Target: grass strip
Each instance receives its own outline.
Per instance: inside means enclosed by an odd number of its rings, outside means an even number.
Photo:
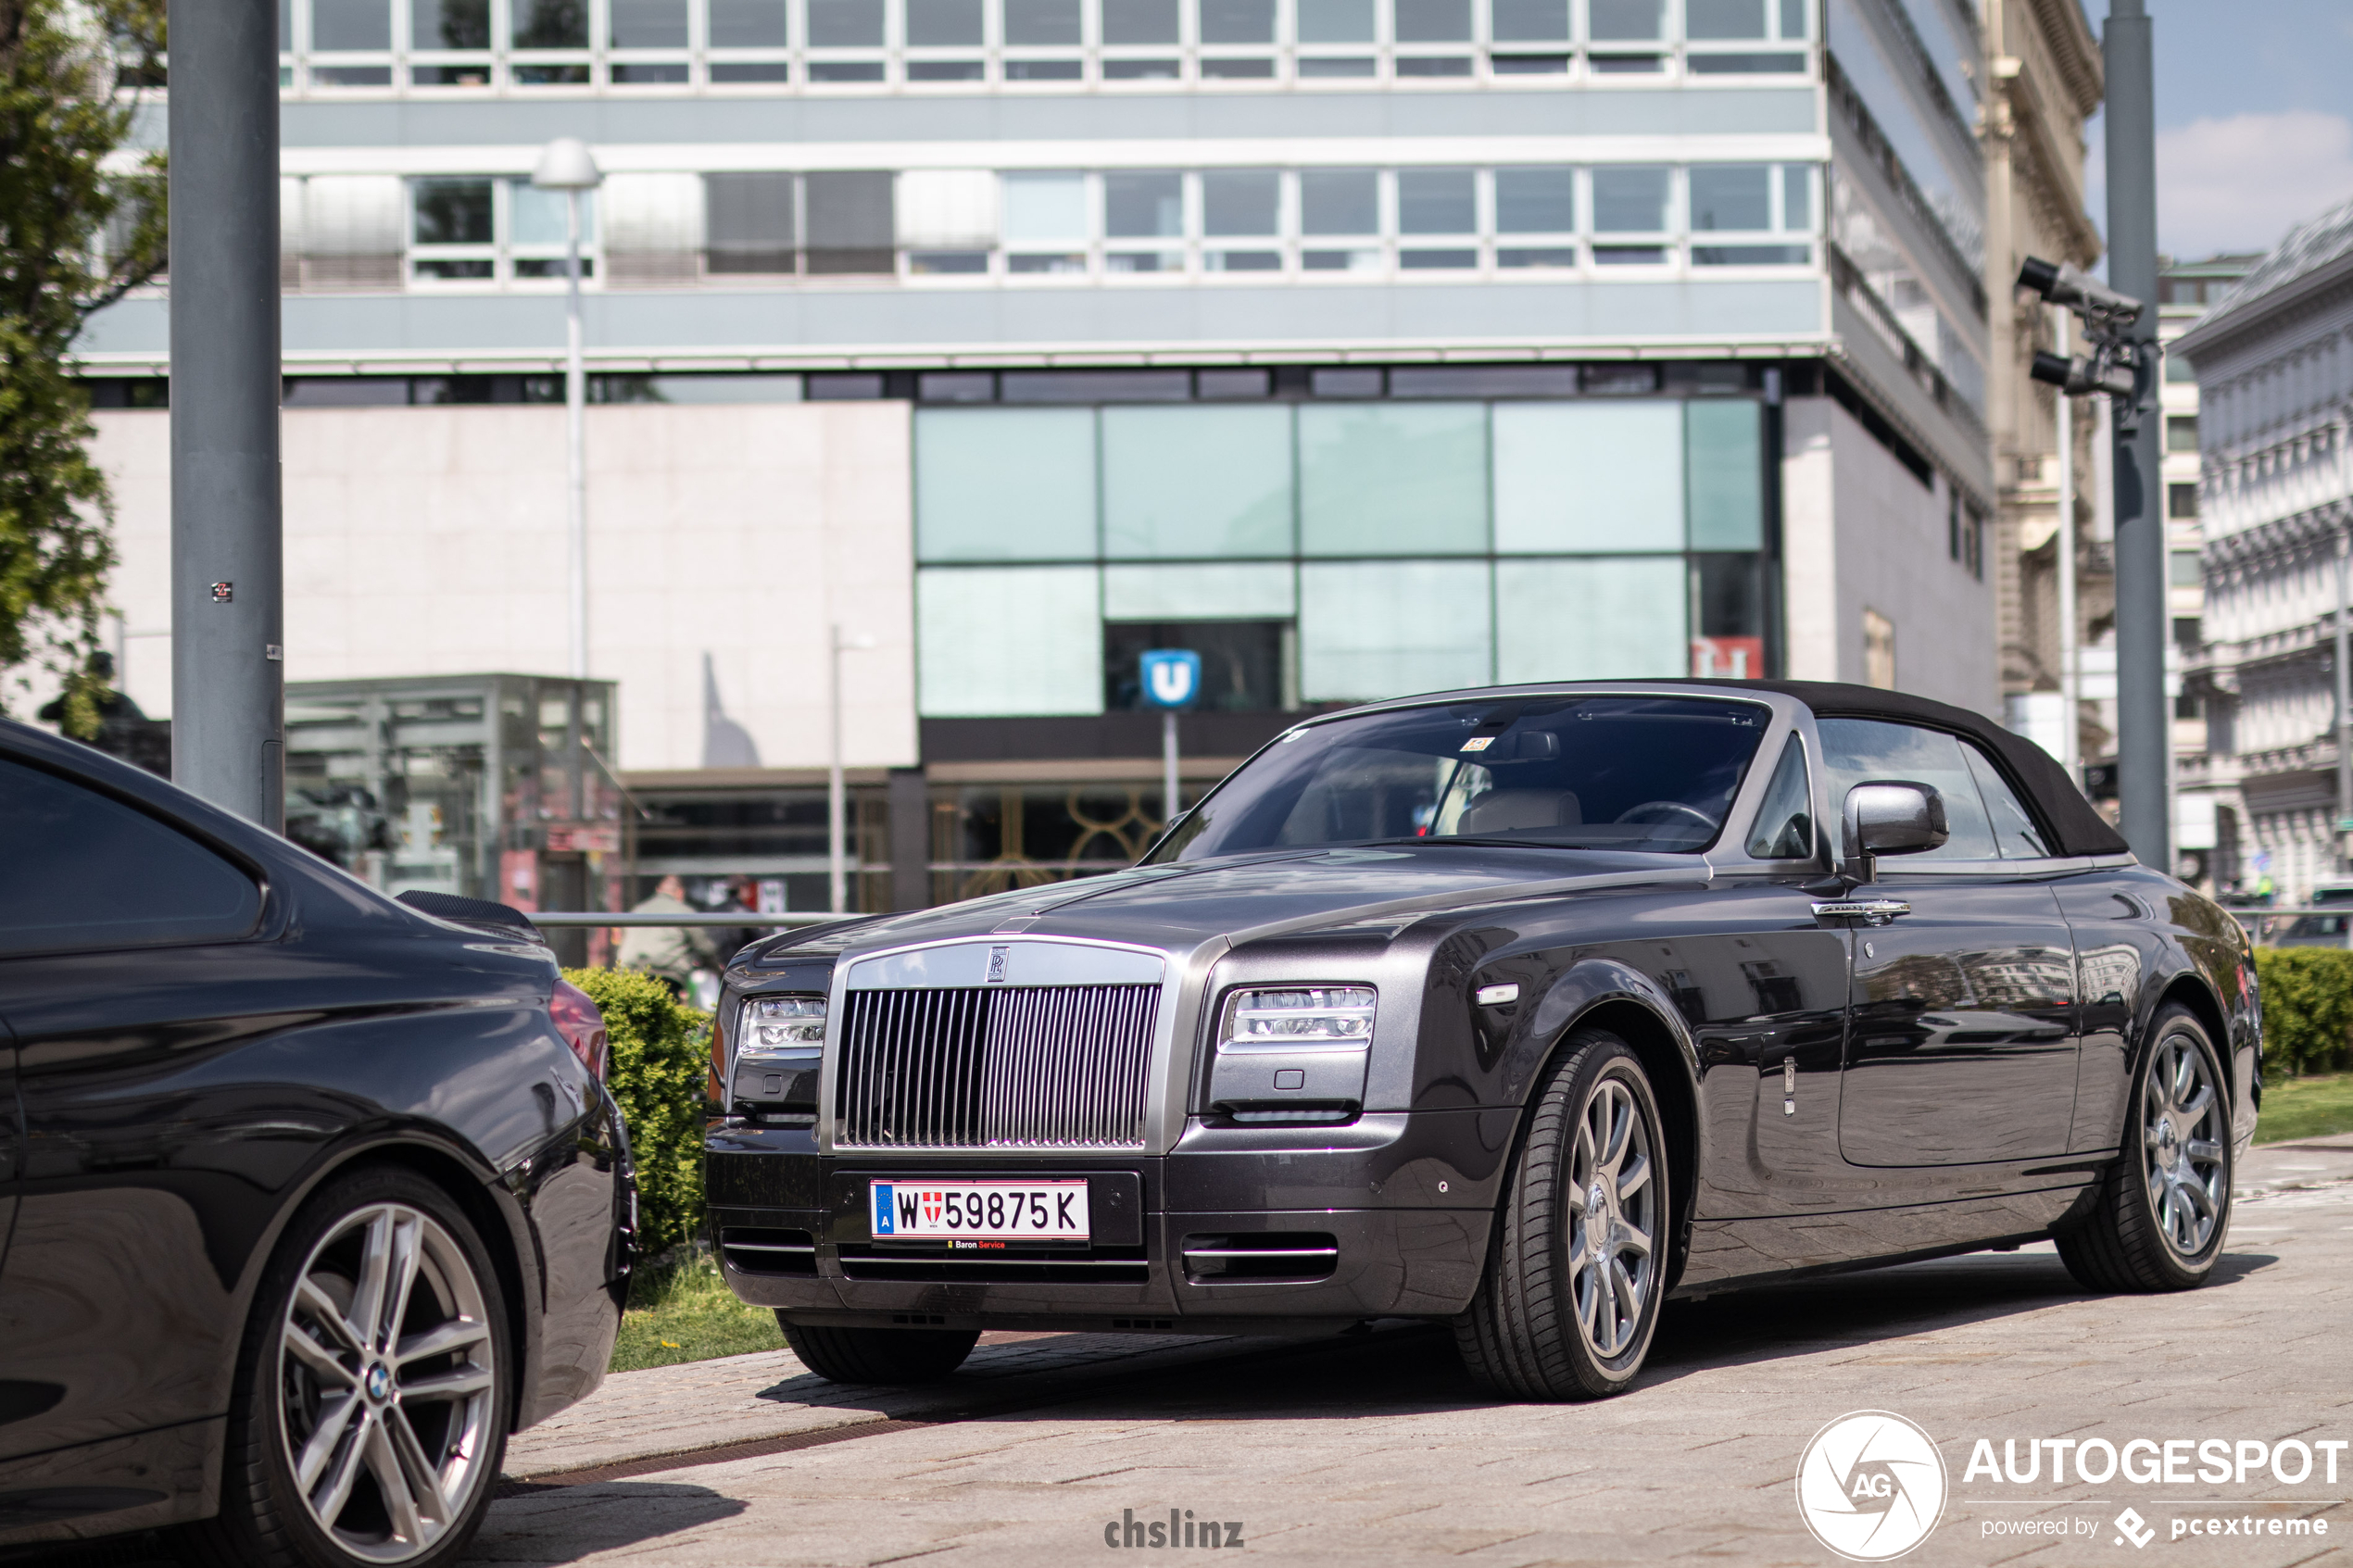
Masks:
[[[2286,1079],[2265,1086],[2255,1140],[2257,1144],[2277,1143],[2353,1132],[2353,1072]]]

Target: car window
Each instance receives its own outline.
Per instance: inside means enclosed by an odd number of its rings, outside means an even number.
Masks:
[[[1963,743],[1964,754],[1986,808],[1998,849],[2003,858],[2032,859],[2049,857],[2052,853],[2041,829],[1987,757],[1974,744]]]
[[[260,892],[246,873],[155,817],[62,777],[7,759],[0,761],[0,956],[240,937],[254,929],[260,910]]]
[[[1793,735],[1786,743],[1746,845],[1748,855],[1760,859],[1797,859],[1812,855],[1815,849],[1812,807],[1804,746],[1799,737]]]
[[[1831,807],[1843,822],[1846,795],[1854,785],[1868,781],[1901,780],[1931,785],[1943,797],[1950,834],[1945,845],[1934,850],[1904,855],[1905,861],[1979,860],[1997,858],[1994,831],[1962,743],[1949,734],[1886,721],[1828,718],[1818,721]]]
[[[1520,842],[1565,847],[1695,851],[1713,842],[1771,715],[1762,704],[1677,696],[1501,697],[1377,713],[1295,729],[1217,787],[1148,859],[1160,862],[1277,847],[1399,840]]]

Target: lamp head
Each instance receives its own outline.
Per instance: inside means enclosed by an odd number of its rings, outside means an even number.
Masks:
[[[546,144],[532,176],[534,185],[543,189],[564,191],[592,190],[601,182],[602,176],[585,143],[575,137],[560,137]]]

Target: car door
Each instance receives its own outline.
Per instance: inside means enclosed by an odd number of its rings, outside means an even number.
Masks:
[[[1782,1214],[1847,1204],[1836,1135],[1849,973],[1847,934],[1816,920],[1803,882],[1818,873],[1814,783],[1804,736],[1793,734],[1784,743],[1744,843],[1720,847],[1716,859],[1730,874],[1688,905],[1698,929],[1628,942],[1621,950],[1653,975],[1691,1027],[1701,1070],[1701,1115],[1705,1124],[1699,1218],[1728,1219]]]
[[[0,1013],[14,1029],[22,1131],[13,1230],[0,1270],[0,1460],[219,1413],[218,1369],[233,1358],[233,1281],[215,1257],[234,1257],[233,1228],[255,1210],[246,1183],[197,1157],[207,1111],[170,1084],[187,1060],[273,1022],[238,999],[238,950],[262,916],[263,893],[247,871],[164,820],[83,780],[0,753],[0,817],[11,837],[0,875]]]
[[[1865,780],[1906,780],[1931,785],[1943,796],[1951,834],[1938,851],[1880,859],[1877,883],[1856,889],[1856,899],[1885,901],[1894,912],[1856,931],[1845,1068],[1840,1095],[1839,1145],[1847,1162],[1863,1167],[1925,1167],[2006,1161],[2061,1154],[2070,1147],[2079,1047],[2072,938],[2047,874],[2048,852],[2035,822],[1991,760],[1971,743],[1944,732],[1889,721],[1827,717],[1818,721],[1834,804]]]

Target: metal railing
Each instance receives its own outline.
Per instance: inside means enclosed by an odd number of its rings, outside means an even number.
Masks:
[[[2286,934],[2286,928],[2298,919],[2313,916],[2353,917],[2353,904],[2340,903],[2328,906],[2226,906],[2230,913],[2246,928],[2258,946]],[[2348,929],[2347,935],[2339,939],[2347,947],[2353,947],[2353,929]],[[2353,920],[2348,920],[2348,927],[2353,928]]]

